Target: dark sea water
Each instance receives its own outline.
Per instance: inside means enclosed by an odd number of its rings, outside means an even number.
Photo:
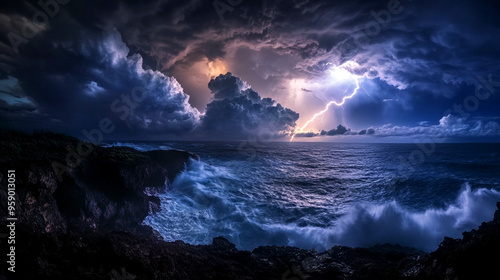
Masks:
[[[164,193],[159,195],[162,201],[162,211],[148,216],[144,222],[159,231],[167,241],[181,240],[193,244],[210,244],[213,237],[223,236],[236,244],[237,248],[250,250],[261,245],[287,245],[310,249],[325,250],[336,244],[351,246],[369,246],[386,243],[398,244],[428,251],[435,250],[445,236],[459,238],[462,232],[479,226],[481,222],[491,220],[500,196],[500,144],[438,144],[429,155],[419,151],[415,144],[364,144],[273,142],[252,147],[236,142],[135,142],[112,144],[134,147],[141,150],[162,149],[182,149],[198,154],[201,160],[191,162]]]

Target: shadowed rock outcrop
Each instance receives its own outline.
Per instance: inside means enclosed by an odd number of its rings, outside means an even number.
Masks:
[[[1,176],[6,176],[7,169],[16,169],[17,195],[17,207],[19,222],[40,233],[63,233],[93,229],[107,231],[122,231],[139,232],[150,231],[148,227],[140,226],[148,213],[159,210],[160,203],[159,198],[146,194],[164,189],[185,166],[190,158],[197,159],[196,155],[181,150],[141,152],[127,147],[115,147],[105,148],[86,143],[89,152],[83,156],[76,152],[82,149],[82,142],[75,138],[53,133],[37,133],[31,136],[13,132],[3,132],[0,138],[0,150],[3,156],[0,160]],[[4,188],[0,192],[1,200],[6,202],[6,192]],[[2,205],[2,214],[7,215],[5,205]]]

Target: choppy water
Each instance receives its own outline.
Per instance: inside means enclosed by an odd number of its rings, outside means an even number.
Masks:
[[[160,194],[163,210],[146,218],[144,222],[155,228],[169,241],[180,240],[194,244],[209,244],[215,236],[225,236],[240,249],[252,249],[262,245],[288,245],[323,250],[337,244],[352,246],[370,246],[380,243],[393,243],[429,251],[435,249],[445,236],[460,237],[462,232],[477,227],[481,222],[491,220],[500,196],[500,144],[439,144],[430,156],[425,155],[425,162],[415,165],[405,165],[400,157],[407,159],[418,146],[409,144],[350,144],[328,143],[266,143],[250,149],[239,143],[189,142],[149,142],[145,143],[114,143],[144,150],[159,149],[182,149],[197,153],[201,158],[200,162],[192,161],[165,193]]]

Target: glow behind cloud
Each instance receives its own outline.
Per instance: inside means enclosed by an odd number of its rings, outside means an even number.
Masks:
[[[333,100],[327,103],[324,109],[315,114],[303,125],[295,130],[291,137],[290,141],[293,141],[295,134],[304,132],[307,127],[318,117],[323,115],[329,110],[332,105],[335,105],[339,107],[344,105],[347,100],[353,98],[357,94],[360,87],[359,82],[359,76],[353,74],[344,68],[351,67],[357,65],[355,62],[349,61],[342,65],[328,70],[330,74],[325,84],[330,84],[328,85],[337,84],[341,84],[353,80],[355,86],[351,94],[343,97],[341,101],[337,102],[338,101]],[[344,92],[344,96],[348,92],[351,87],[350,83],[348,87]]]

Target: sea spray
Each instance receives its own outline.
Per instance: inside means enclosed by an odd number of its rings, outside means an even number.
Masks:
[[[196,244],[209,244],[214,236],[225,236],[239,248],[250,250],[262,245],[288,245],[308,249],[326,250],[334,245],[359,246],[364,247],[388,243],[417,248],[426,251],[435,250],[445,236],[459,238],[462,232],[477,227],[480,223],[491,219],[495,209],[496,201],[500,201],[500,191],[483,188],[472,190],[468,183],[458,194],[455,202],[443,208],[430,208],[423,211],[409,210],[395,201],[378,204],[367,202],[356,203],[348,208],[347,212],[334,221],[332,226],[322,227],[289,223],[266,223],[263,217],[267,214],[260,212],[256,209],[250,213],[238,204],[252,203],[231,193],[225,184],[238,179],[224,168],[209,165],[200,161],[193,161],[188,169],[178,176],[170,190],[161,196],[163,211],[147,218],[145,222],[158,230],[166,240],[172,241],[180,239],[186,242]]]
[[[238,143],[195,142],[150,142],[145,144],[137,143],[122,143],[118,145],[137,147],[142,150],[172,148],[191,151],[200,156],[201,161],[192,161],[184,172],[178,176],[164,193],[158,194],[162,202],[162,210],[147,217],[144,222],[157,230],[168,240],[181,240],[194,244],[210,244],[213,237],[223,236],[236,244],[237,248],[250,250],[262,245],[289,245],[309,249],[326,250],[334,245],[369,246],[385,243],[398,244],[428,251],[435,249],[445,236],[459,238],[463,231],[478,227],[482,222],[491,220],[496,204],[500,199],[500,145],[492,144],[477,145],[449,144],[439,145],[428,161],[416,167],[415,172],[401,184],[390,184],[398,179],[397,164],[397,155],[410,153],[414,147],[410,145],[398,144],[283,143],[269,143],[260,147],[256,157],[251,160],[237,152]]]
[[[478,226],[481,222],[491,220],[496,209],[496,202],[500,200],[500,192],[495,190],[482,188],[473,191],[467,183],[465,187],[459,194],[456,202],[442,209],[431,208],[421,212],[415,212],[406,209],[394,201],[378,205],[364,204],[352,208],[347,215],[340,218],[332,232],[331,239],[335,243],[350,246],[371,246],[378,244],[388,243],[417,248],[426,251],[434,251],[445,236],[455,238],[460,237],[462,232],[470,230]]]

